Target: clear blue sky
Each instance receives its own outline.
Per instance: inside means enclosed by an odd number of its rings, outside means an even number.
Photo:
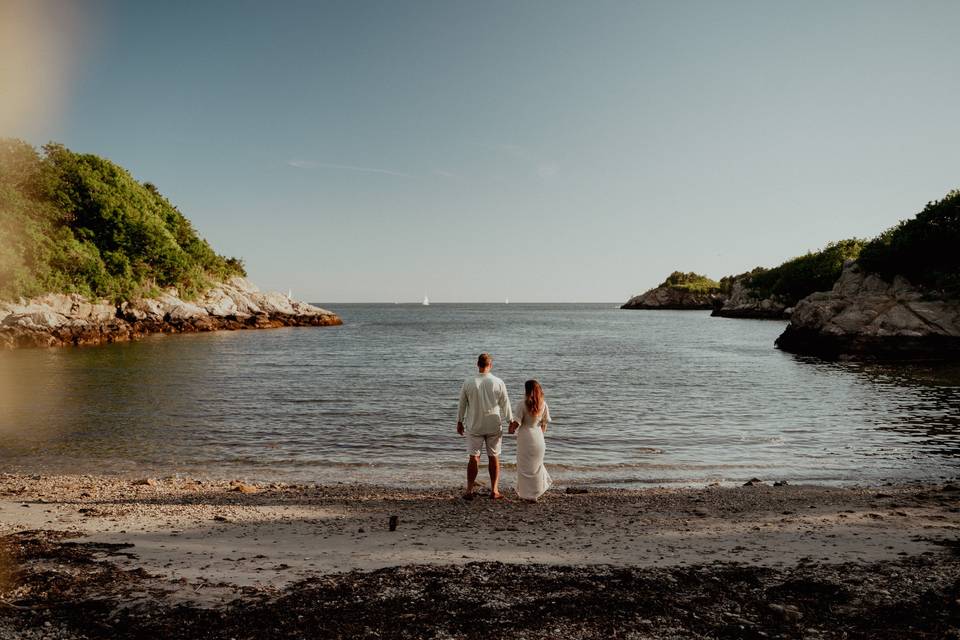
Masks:
[[[636,2],[572,1],[300,2],[33,2],[0,0],[21,36],[17,49],[36,58],[28,67],[47,106],[5,121],[2,133],[38,144],[55,139],[78,151],[103,154],[160,187],[222,254],[242,256],[255,283],[314,301],[411,301],[426,294],[438,301],[620,301],[659,282],[673,269],[694,270],[716,277],[782,261],[840,238],[874,235],[960,184],[960,2]],[[6,82],[15,77],[7,54]]]

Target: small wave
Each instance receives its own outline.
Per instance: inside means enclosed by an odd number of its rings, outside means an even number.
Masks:
[[[637,470],[651,471],[655,470],[666,471],[701,471],[705,472],[744,469],[779,468],[783,465],[775,464],[767,464],[756,462],[738,464],[728,463],[705,464],[695,463],[660,463],[640,462],[618,463],[575,464],[563,463],[552,463],[549,459],[545,461],[546,468],[577,473],[598,473]]]

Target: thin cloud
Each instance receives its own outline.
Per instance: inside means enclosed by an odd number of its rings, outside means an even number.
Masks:
[[[554,177],[558,173],[559,169],[558,165],[550,164],[545,164],[538,166],[537,173],[540,178],[544,180],[548,180]]]
[[[486,150],[508,155],[514,158],[526,161],[532,161],[532,156],[525,148],[519,145],[502,143],[492,144],[481,142],[473,142],[472,145]]]
[[[485,149],[509,156],[532,169],[534,174],[540,179],[544,181],[548,181],[556,177],[560,170],[560,166],[546,158],[539,157],[537,154],[520,145],[503,143],[499,144],[474,143],[475,145]]]
[[[287,164],[292,167],[300,169],[324,169],[370,173],[394,176],[398,177],[413,178],[411,174],[389,170],[376,168],[337,164],[300,160],[290,160]]]
[[[524,147],[514,144],[501,144],[493,146],[494,149],[508,154],[524,160],[532,160],[531,156]]]

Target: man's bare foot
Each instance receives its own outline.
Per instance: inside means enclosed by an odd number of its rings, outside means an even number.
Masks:
[[[505,498],[503,494],[498,492],[495,493],[491,492],[490,497],[494,500],[501,499]]]

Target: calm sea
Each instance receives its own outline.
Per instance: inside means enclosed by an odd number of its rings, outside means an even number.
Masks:
[[[514,402],[520,399],[524,380],[533,376],[542,382],[555,421],[547,436],[547,465],[559,482],[631,485],[741,482],[750,478],[841,483],[939,479],[960,474],[960,377],[956,369],[900,368],[816,361],[782,353],[771,346],[785,323],[711,318],[707,312],[623,311],[612,305],[326,305],[342,315],[345,326],[153,337],[131,344],[0,353],[0,470],[31,473],[77,472],[198,476],[310,482],[363,481],[400,485],[460,483],[465,459],[463,440],[455,432],[457,395],[462,379],[473,372],[476,354],[487,350],[495,356],[494,372],[505,380]],[[515,456],[514,442],[506,439],[503,460],[510,464]]]

